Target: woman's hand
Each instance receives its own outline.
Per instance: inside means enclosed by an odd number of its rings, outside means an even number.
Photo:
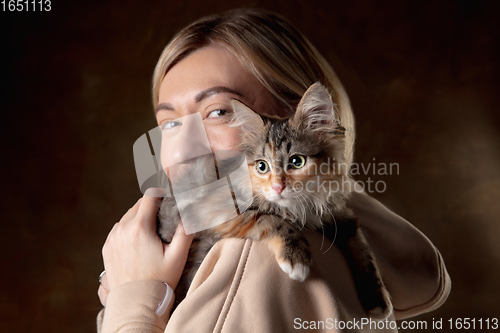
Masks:
[[[160,198],[151,196],[146,194],[125,214],[119,222],[115,224],[108,236],[102,251],[106,273],[103,277],[98,293],[101,303],[105,305],[108,293],[118,286],[132,281],[143,280],[156,280],[164,282],[174,289],[178,283],[182,273],[193,237],[186,236],[180,224],[170,244],[163,243],[156,234],[156,219]]]

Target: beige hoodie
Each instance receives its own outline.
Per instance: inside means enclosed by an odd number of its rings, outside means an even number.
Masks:
[[[273,255],[264,243],[249,240],[227,239],[218,242],[209,253],[202,264],[187,295],[168,319],[168,313],[161,318],[154,312],[167,291],[165,285],[158,281],[136,281],[116,288],[108,295],[105,316],[102,310],[98,317],[98,332],[106,333],[113,332],[295,332],[306,331],[335,332],[396,332],[394,319],[402,319],[435,309],[445,302],[451,288],[451,282],[440,254],[428,239],[408,222],[390,211],[368,195],[355,193],[350,205],[355,211],[380,264],[384,281],[391,295],[394,310],[388,320],[380,323],[369,320],[358,299],[350,271],[343,255],[336,247],[324,242],[321,234],[316,232],[306,232],[313,254],[313,264],[310,276],[302,283],[290,279],[279,267]]]

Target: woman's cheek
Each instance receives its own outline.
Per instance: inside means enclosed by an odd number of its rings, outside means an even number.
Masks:
[[[219,126],[221,127],[214,128],[207,130],[207,134],[210,145],[212,151],[219,150],[236,150],[241,140],[240,135],[240,129],[227,126]]]

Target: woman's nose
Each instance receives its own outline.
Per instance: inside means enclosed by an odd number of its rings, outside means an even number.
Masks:
[[[178,119],[176,121],[179,125],[172,133],[171,135],[165,134],[162,139],[163,143],[162,152],[162,161],[166,162],[164,167],[168,167],[177,164],[185,163],[187,161],[193,158],[210,153],[211,153],[209,142],[201,117],[199,113],[195,113]]]

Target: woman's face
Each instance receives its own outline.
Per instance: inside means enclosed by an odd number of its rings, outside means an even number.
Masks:
[[[213,45],[196,50],[178,63],[168,71],[161,84],[159,94],[159,102],[156,110],[156,118],[164,137],[162,144],[162,166],[167,166],[183,162],[208,149],[212,151],[221,150],[232,150],[236,148],[240,140],[238,128],[228,126],[232,116],[231,99],[239,100],[259,113],[273,114],[272,105],[273,98],[270,92],[251,74],[242,67],[236,57],[220,47]],[[200,133],[200,128],[207,133]],[[195,117],[185,117],[191,115]]]

